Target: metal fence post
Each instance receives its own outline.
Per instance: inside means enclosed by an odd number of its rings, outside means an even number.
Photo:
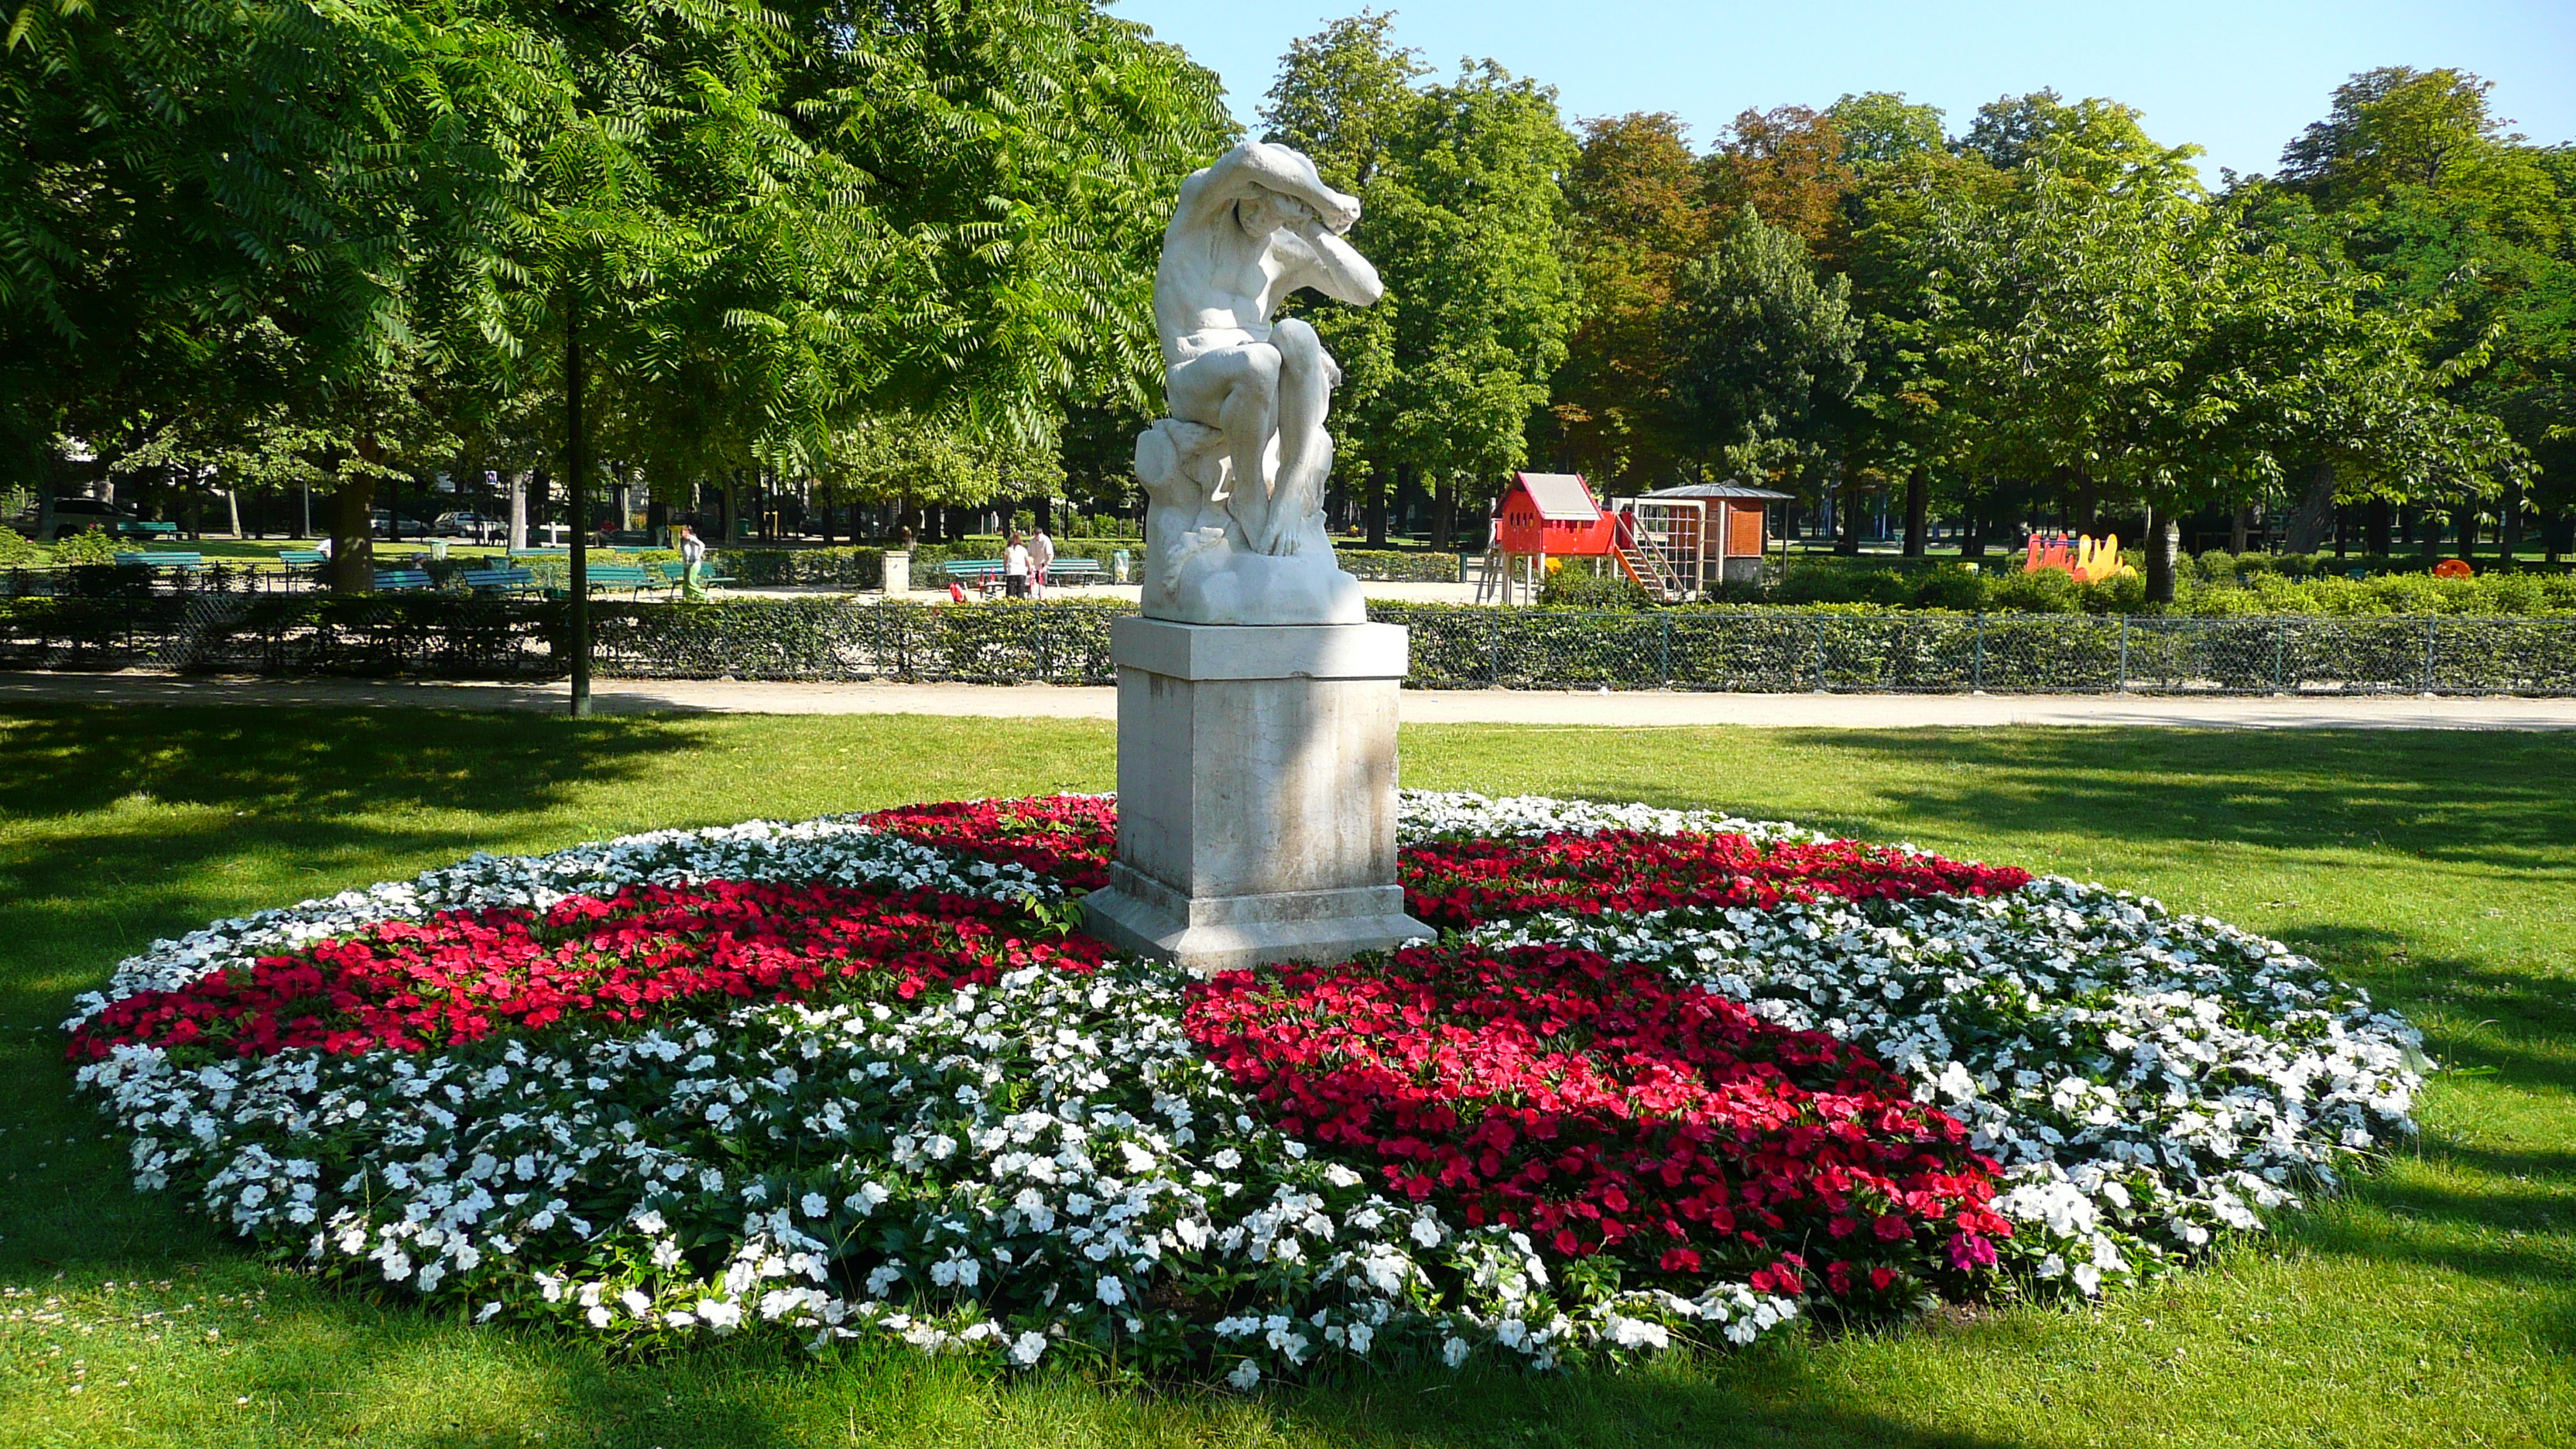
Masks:
[[[2287,618],[2275,618],[2275,655],[2272,676],[2272,693],[2277,696],[2283,692],[2283,683]]]
[[[1825,691],[1824,620],[1823,615],[1815,615],[1810,617],[1813,625],[1813,691],[1820,692]]]
[[[1502,611],[1498,609],[1489,619],[1488,673],[1486,682],[1489,687],[1499,685],[1500,666]]]
[[[2434,693],[2437,616],[2427,615],[2425,621],[2425,631],[2421,688],[2421,694],[2430,695]]]
[[[1986,617],[1981,609],[1974,615],[1974,625],[1972,659],[1972,691],[1983,692],[1983,663],[1985,648]]]
[[[1659,663],[1659,675],[1662,688],[1669,689],[1672,684],[1671,656],[1672,626],[1669,614],[1660,618]]]
[[[2118,670],[2114,693],[2126,694],[2128,687],[2131,617],[2123,615],[2120,619]]]
[[[1032,652],[1036,665],[1036,676],[1039,682],[1053,682],[1049,674],[1045,631],[1042,616],[1046,605],[1042,602],[1032,603],[1030,611],[1032,626]]]

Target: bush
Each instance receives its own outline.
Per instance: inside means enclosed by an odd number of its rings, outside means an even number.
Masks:
[[[41,563],[44,558],[44,551],[14,529],[0,525],[0,567],[25,567]]]
[[[59,566],[96,565],[113,564],[117,550],[112,539],[100,528],[92,526],[67,537],[59,538],[52,549],[52,561]]]
[[[1337,548],[1336,553],[1340,567],[1358,579],[1395,582],[1460,582],[1464,577],[1462,556],[1454,553]]]
[[[1547,572],[1539,592],[1539,604],[1553,608],[1598,609],[1643,609],[1654,602],[1645,590],[1618,568],[1609,568],[1596,573],[1591,569],[1571,563]]]
[[[1716,606],[1591,611],[1377,603],[1370,616],[1412,629],[1409,683],[1417,687],[1660,688],[1744,690],[2269,692],[2282,689],[2576,695],[2576,619],[2565,617],[2096,617],[2076,612],[1959,614],[1848,604],[1801,609]],[[133,594],[0,600],[0,667],[35,669],[154,667],[286,677],[414,675],[498,679],[559,677],[565,668],[563,602],[478,599],[452,594],[366,595],[145,592],[139,569],[81,569]],[[815,597],[690,603],[594,600],[595,659],[601,675],[647,678],[885,679],[1098,684],[1112,681],[1109,624],[1133,608],[1117,600],[939,605]]]

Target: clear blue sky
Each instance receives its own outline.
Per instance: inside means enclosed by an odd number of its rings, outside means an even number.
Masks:
[[[1486,58],[1558,88],[1568,118],[1646,110],[1678,113],[1704,148],[1740,109],[1794,103],[1823,107],[1845,92],[1892,90],[1946,109],[1954,135],[1983,102],[2050,86],[2068,97],[2107,96],[2140,108],[2151,136],[2206,146],[2202,170],[2271,171],[2283,145],[2326,110],[2332,88],[2356,71],[2389,64],[2463,67],[2496,82],[2490,106],[2538,143],[2576,141],[2576,0],[2472,0],[2402,5],[2362,0],[2168,0],[2164,3],[1854,3],[1754,4],[1683,0],[1418,0],[1395,4],[1398,37],[1445,74],[1462,57]],[[1147,24],[1223,77],[1234,114],[1249,126],[1289,42],[1360,6],[1301,0],[1112,0],[1116,13]]]

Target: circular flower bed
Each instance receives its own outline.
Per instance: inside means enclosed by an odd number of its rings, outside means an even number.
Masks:
[[[80,1083],[131,1135],[137,1184],[180,1191],[277,1254],[467,1308],[645,1343],[764,1330],[829,1342],[872,1335],[1024,1365],[1070,1355],[1252,1383],[1335,1360],[1560,1363],[1756,1337],[1806,1316],[1867,1320],[1941,1299],[2098,1292],[2164,1269],[2405,1132],[2422,1062],[2413,1030],[2276,943],[2107,889],[1700,813],[1408,793],[1400,821],[1407,907],[1443,938],[1386,956],[1194,978],[1071,933],[1114,852],[1114,802],[1097,796],[942,804],[808,822],[641,835],[535,858],[479,857],[418,878],[215,925],[126,962],[69,1024]]]

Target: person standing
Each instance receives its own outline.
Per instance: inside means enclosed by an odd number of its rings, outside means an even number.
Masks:
[[[696,534],[692,527],[684,524],[679,527],[675,543],[683,565],[683,597],[690,599],[701,599],[705,597],[701,574],[707,551],[705,543]]]
[[[1014,599],[1029,597],[1031,553],[1019,534],[1014,529],[1009,535],[1004,557],[1004,573],[1007,596]]]
[[[1044,596],[1048,572],[1056,556],[1055,545],[1042,524],[1035,530],[1030,546],[1030,593],[1032,598],[1042,600]]]

